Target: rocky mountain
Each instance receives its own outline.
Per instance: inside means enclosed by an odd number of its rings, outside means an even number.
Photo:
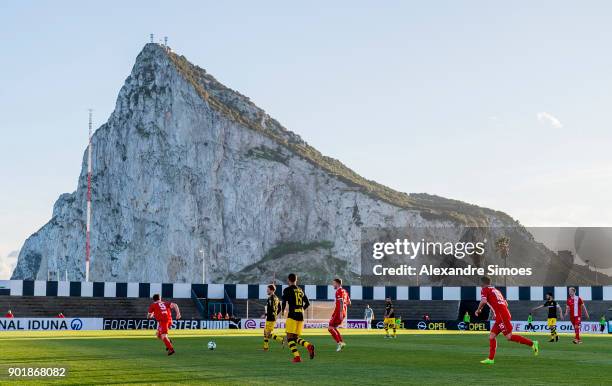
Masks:
[[[96,281],[219,282],[266,283],[292,269],[302,275],[302,282],[324,283],[337,273],[355,284],[360,281],[362,230],[371,229],[427,226],[452,228],[451,237],[462,238],[468,226],[511,227],[516,244],[535,252],[530,263],[548,264],[551,252],[533,241],[528,233],[506,214],[457,201],[426,194],[404,194],[361,177],[338,161],[323,155],[256,106],[246,97],[222,85],[204,70],[161,45],[151,43],[144,47],[119,93],[114,112],[93,136],[93,205],[91,279]],[[61,195],[54,206],[51,220],[27,239],[21,250],[13,279],[46,279],[47,275],[78,280],[84,278],[86,185],[87,164],[85,154],[76,192]],[[429,281],[435,283],[443,279],[431,277]],[[498,256],[490,256],[491,261],[500,261]]]

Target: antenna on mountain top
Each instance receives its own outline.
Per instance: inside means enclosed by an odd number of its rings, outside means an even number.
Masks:
[[[90,241],[91,217],[91,191],[92,169],[92,114],[93,110],[89,108],[89,130],[88,153],[88,163],[87,186],[87,207],[86,230],[86,254],[85,281],[88,282],[89,280],[90,264],[90,252],[91,248]]]
[[[154,35],[152,32],[150,35],[150,43],[154,43]]]
[[[164,45],[167,46],[168,41],[168,37],[166,36],[164,36]]]

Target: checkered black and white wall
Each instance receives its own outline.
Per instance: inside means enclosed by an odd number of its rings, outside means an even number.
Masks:
[[[158,292],[165,298],[190,298],[192,290],[200,298],[223,299],[226,293],[231,299],[266,299],[266,284],[201,284],[179,283],[139,283],[39,281],[5,280],[0,282],[0,295],[21,296],[59,296],[148,298]],[[422,286],[418,287],[398,286],[359,286],[345,286],[353,300],[382,300],[387,297],[397,300],[480,300],[480,287],[473,286],[455,287],[438,287]],[[535,286],[520,287],[510,286],[508,287],[497,287],[509,301],[522,300],[530,300],[539,301],[544,299],[544,293],[553,292],[556,299],[566,299],[568,286],[549,287]],[[576,286],[579,294],[585,300],[599,300],[612,301],[612,286]],[[303,285],[302,287],[311,300],[331,300],[335,297],[333,287],[324,285]],[[283,290],[279,287],[276,291],[280,294]]]

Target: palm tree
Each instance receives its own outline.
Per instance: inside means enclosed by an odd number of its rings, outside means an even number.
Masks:
[[[496,252],[504,259],[504,268],[507,268],[507,259],[509,254],[510,248],[510,240],[507,236],[502,236],[496,240],[495,245]],[[504,286],[507,287],[507,276],[505,271],[504,274]]]

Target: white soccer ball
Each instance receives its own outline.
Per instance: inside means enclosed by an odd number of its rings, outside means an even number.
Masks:
[[[216,344],[214,341],[209,341],[208,344],[208,349],[211,350],[215,350],[217,345]]]

